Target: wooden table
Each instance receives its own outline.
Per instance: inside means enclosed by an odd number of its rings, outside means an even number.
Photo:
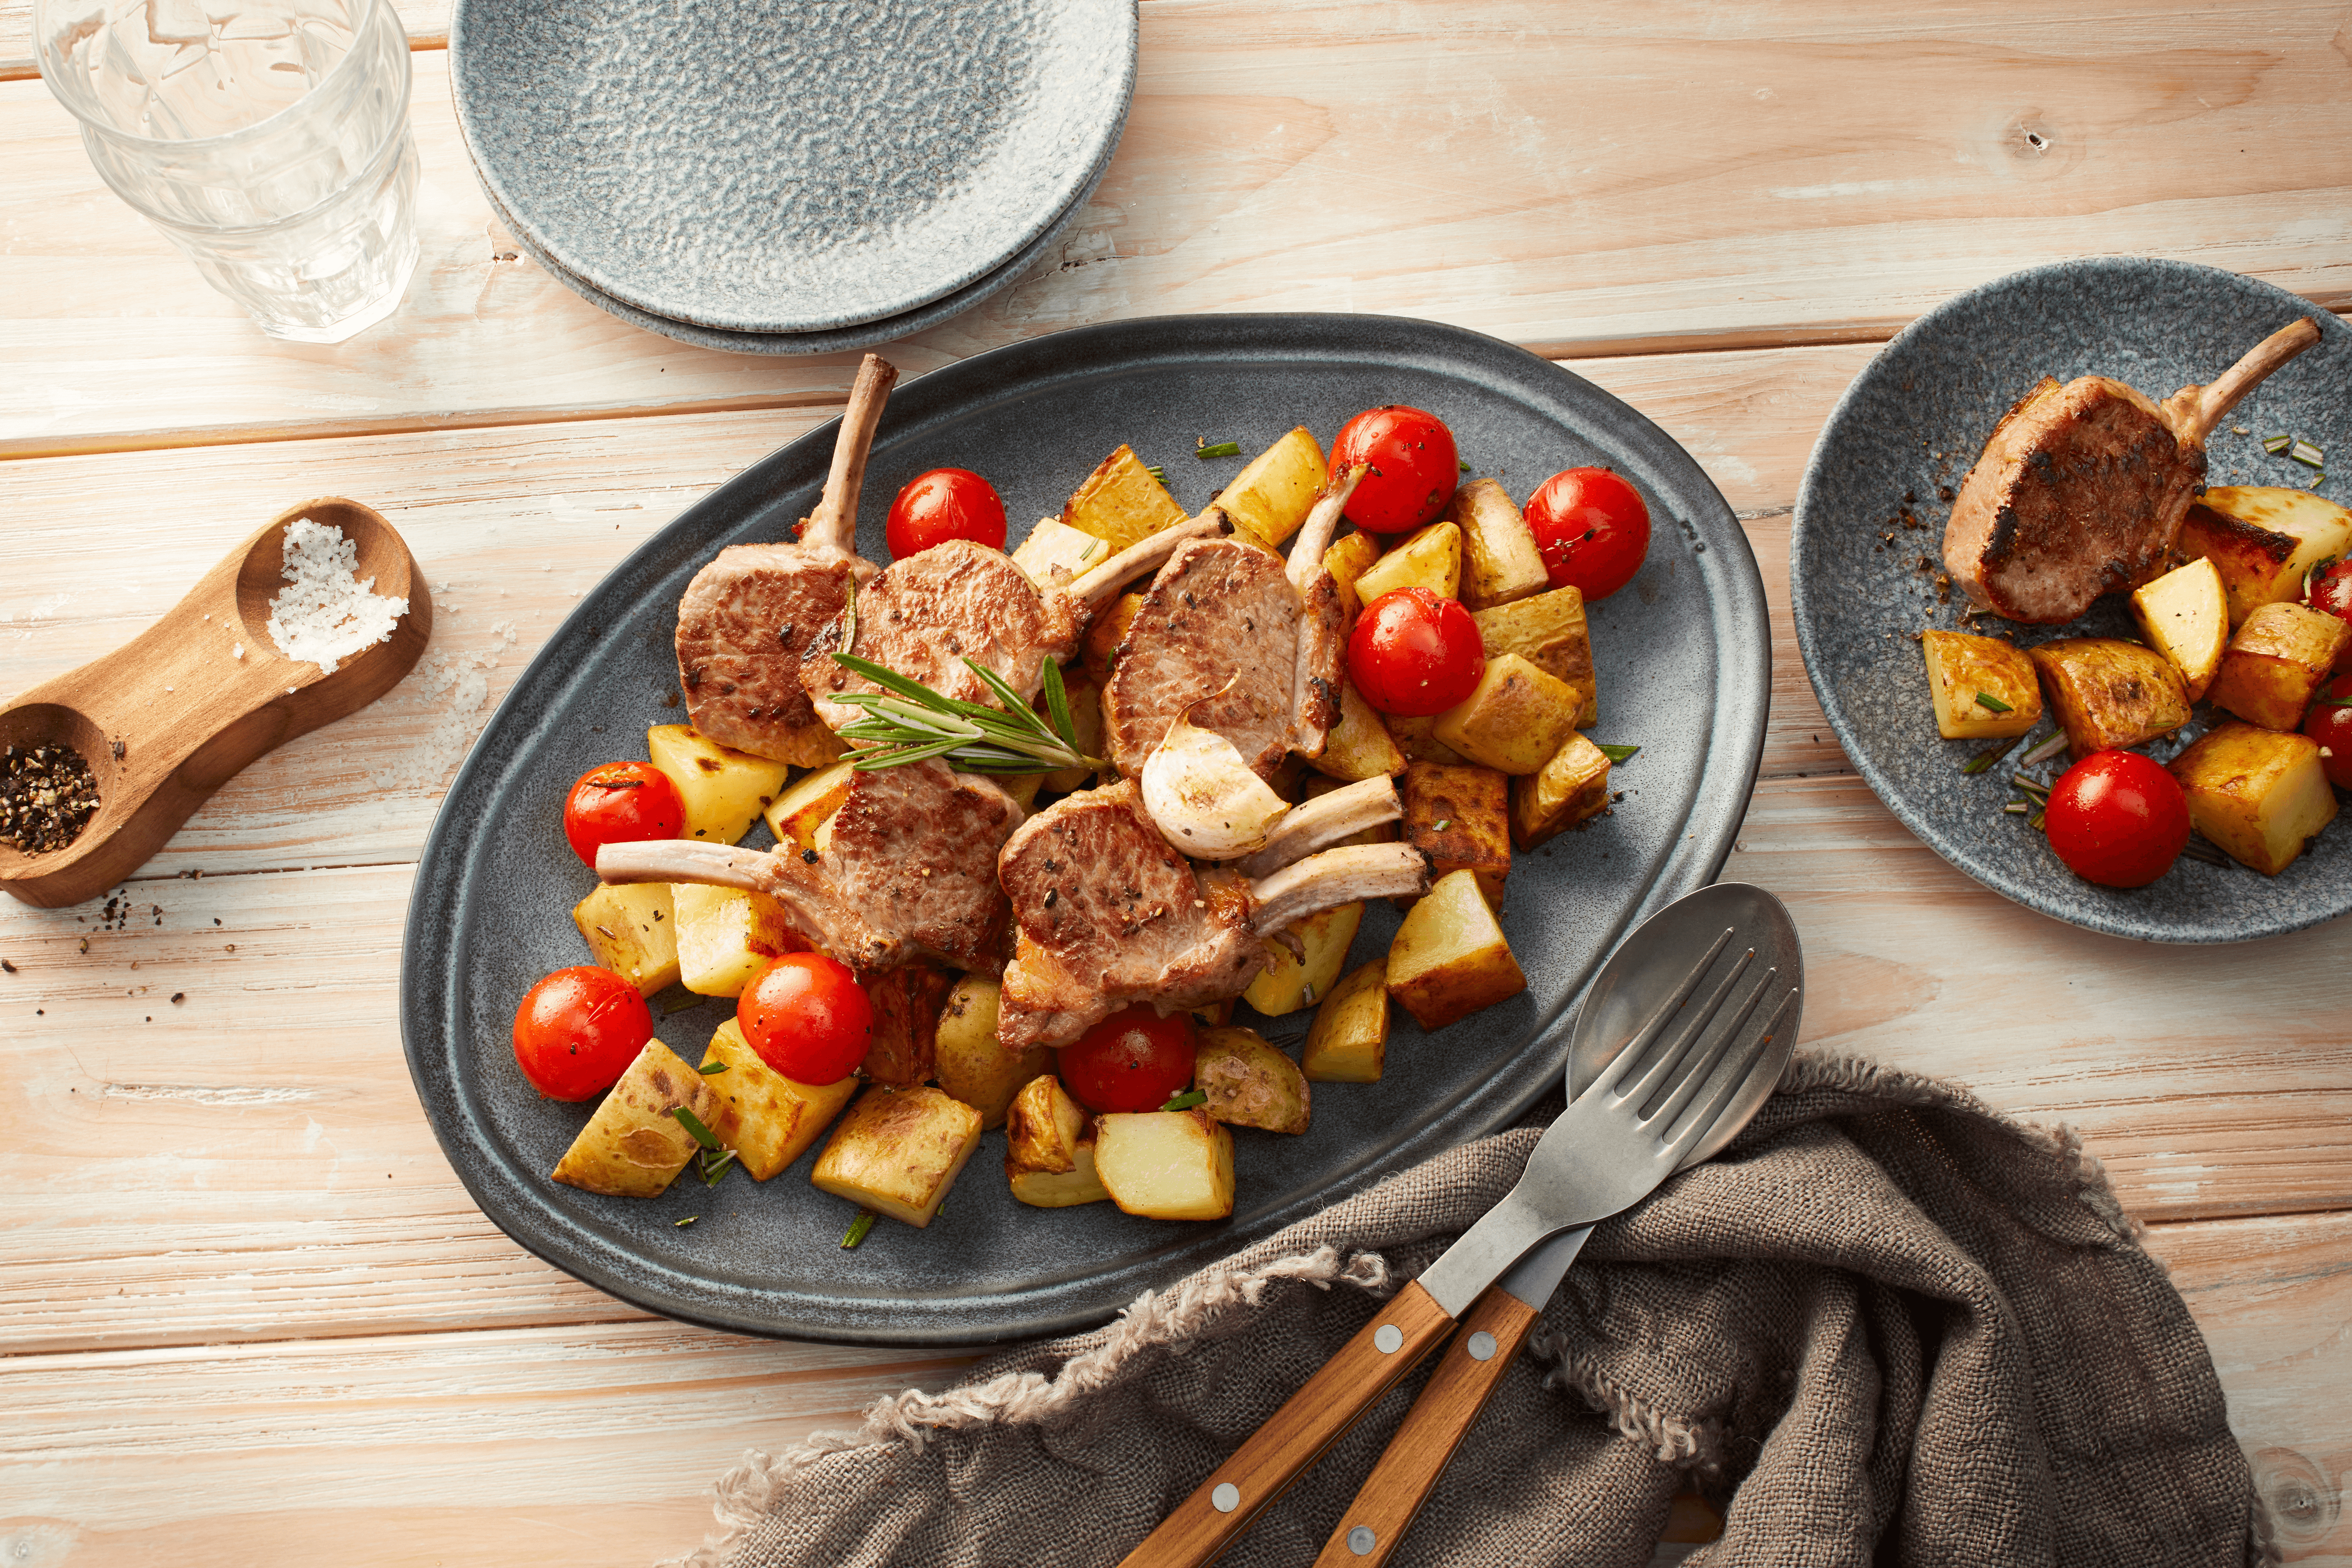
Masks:
[[[711,485],[836,411],[856,356],[765,361],[691,351],[599,314],[520,257],[486,208],[452,121],[440,0],[411,0],[424,259],[400,313],[344,346],[303,348],[266,340],[95,178],[70,125],[26,65],[27,4],[0,3],[0,689],[13,692],[128,640],[249,528],[297,499],[339,491],[381,507],[424,561],[440,616],[425,663],[383,703],[277,752],[229,784],[125,890],[130,918],[0,907],[0,1563],[640,1563],[691,1547],[708,1524],[706,1485],[742,1450],[845,1426],[879,1394],[950,1381],[968,1359],[739,1340],[649,1318],[523,1255],[475,1209],[444,1162],[409,1087],[394,1016],[401,922],[419,845],[463,750],[536,646],[607,568]],[[1145,0],[1140,83],[1123,146],[1060,254],[977,312],[888,351],[907,374],[1065,325],[1167,311],[1349,310],[1431,317],[1496,333],[1563,361],[1662,422],[1705,466],[1745,521],[1775,611],[1774,710],[1761,780],[1727,874],[1779,891],[1809,947],[1808,1043],[1965,1080],[2004,1110],[2083,1128],[2207,1331],[2242,1440],[2290,1511],[2285,1540],[2304,1562],[2352,1563],[2337,1493],[2352,1466],[2352,1042],[2340,1021],[2345,924],[2244,948],[2146,948],[2053,924],[1984,891],[1913,840],[1852,772],[1822,721],[1785,620],[1788,528],[1800,468],[1832,401],[1893,330],[1953,292],[2024,266],[2090,252],[2174,256],[2263,276],[2333,309],[2352,302],[2352,25],[2340,0],[2233,8],[2162,0],[1433,5]]]

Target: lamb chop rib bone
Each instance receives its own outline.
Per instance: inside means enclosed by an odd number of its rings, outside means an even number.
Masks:
[[[2129,590],[2168,569],[2180,525],[2206,475],[2204,444],[2221,418],[2262,380],[2319,340],[2317,327],[2302,316],[2259,344],[2208,386],[2186,386],[2160,405],[2112,377],[2083,376],[2062,385],[2048,376],[2005,415],[1960,488],[1945,533],[1946,569],[1976,606],[2026,624],[2057,624],[2076,618],[2102,594]]]
[[[1348,784],[1307,801],[1285,814],[1258,851],[1238,861],[1234,868],[1251,879],[1264,878],[1353,834],[1402,818],[1402,811],[1393,779],[1384,774]]]

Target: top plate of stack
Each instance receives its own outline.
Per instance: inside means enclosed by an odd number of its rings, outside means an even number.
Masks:
[[[523,240],[598,289],[645,312],[727,331],[783,333],[840,329],[916,310],[998,269],[1044,233],[1079,195],[1118,137],[1135,78],[1135,0],[967,0],[951,7],[862,0],[711,0],[613,6],[575,0],[459,0],[451,23],[453,89],[461,124],[483,179]]]

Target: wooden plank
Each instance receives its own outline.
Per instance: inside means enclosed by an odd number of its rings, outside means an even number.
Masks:
[[[2224,16],[2195,0],[1986,5],[1968,23],[1843,0],[1731,11],[1697,0],[1593,15],[1540,4],[1390,7],[1159,0],[1144,8],[1140,83],[1122,145],[1102,186],[1055,256],[992,303],[895,351],[908,372],[1068,324],[1177,310],[1335,310],[1436,317],[1563,354],[1878,338],[1948,295],[2023,266],[2092,251],[2158,253],[2251,271],[2330,303],[2352,297],[2345,216],[2352,170],[2352,100],[2338,91],[2337,6],[2311,0]],[[566,293],[497,233],[455,130],[442,53],[418,52],[414,116],[423,163],[424,261],[406,303],[388,325],[332,349],[268,342],[97,182],[64,114],[37,81],[0,82],[0,143],[11,148],[11,178],[0,191],[0,452],[21,454],[601,415],[656,406],[740,406],[840,397],[850,358],[775,362],[692,351],[624,326]],[[1561,59],[1575,61],[1576,89],[1560,91]]]
[[[33,0],[0,0],[0,81],[28,79],[37,76],[32,44]],[[441,49],[446,45],[451,0],[394,0],[414,49]]]

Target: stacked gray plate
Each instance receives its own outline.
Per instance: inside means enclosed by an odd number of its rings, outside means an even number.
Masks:
[[[799,355],[857,348],[917,332],[987,300],[1045,254],[1083,208],[1115,150],[1132,93],[1138,37],[1134,0],[458,0],[450,26],[453,89],[460,125],[486,191],[518,241],[567,287],[624,320],[682,341],[733,352]]]

